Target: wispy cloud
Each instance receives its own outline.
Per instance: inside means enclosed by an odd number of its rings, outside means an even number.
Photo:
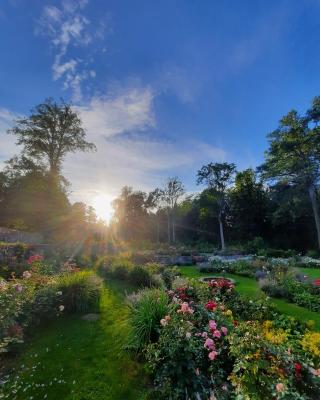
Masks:
[[[0,108],[0,144],[1,142],[0,151],[0,168],[4,167],[4,161],[15,154],[17,147],[15,144],[15,138],[11,135],[7,135],[7,131],[12,125],[14,120],[20,116],[5,108]]]
[[[36,25],[35,33],[43,35],[49,38],[54,52],[54,58],[52,66],[52,74],[54,80],[63,80],[63,89],[70,89],[72,93],[74,101],[79,101],[83,98],[82,87],[82,82],[96,76],[96,72],[91,68],[87,66],[90,64],[90,57],[80,58],[70,57],[70,50],[76,47],[88,47],[94,40],[103,39],[106,30],[105,23],[103,19],[97,23],[96,29],[91,22],[84,14],[84,10],[88,3],[88,0],[62,0],[60,7],[53,5],[48,5],[43,8],[42,14]]]

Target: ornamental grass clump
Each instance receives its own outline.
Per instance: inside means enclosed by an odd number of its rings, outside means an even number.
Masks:
[[[160,289],[145,289],[138,293],[140,294],[135,302],[131,304],[131,314],[130,319],[132,327],[131,336],[129,342],[129,347],[140,351],[146,344],[158,340],[160,328],[160,320],[164,318],[168,314],[169,306],[169,299],[165,291]]]
[[[79,272],[62,274],[56,278],[56,287],[57,291],[61,292],[62,303],[67,312],[79,312],[84,313],[96,309],[98,305],[102,288],[102,280],[92,272],[86,271],[81,271]]]

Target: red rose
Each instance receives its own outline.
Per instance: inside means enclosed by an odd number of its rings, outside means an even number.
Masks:
[[[302,367],[300,363],[295,363],[295,375],[297,379],[300,379],[301,377],[301,373]]]
[[[238,321],[234,320],[233,323],[233,325],[234,327],[238,326]]]
[[[214,302],[210,300],[210,302],[209,300],[205,306],[206,309],[210,311],[212,311],[216,309],[217,308],[217,304]]]

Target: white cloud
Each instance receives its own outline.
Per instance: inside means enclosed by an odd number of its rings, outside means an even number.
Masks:
[[[80,114],[83,122],[87,129],[94,138],[102,140],[106,137],[132,130],[141,130],[155,126],[155,119],[153,111],[153,101],[155,95],[151,87],[138,87],[120,88],[106,96],[99,96],[93,97],[88,105],[75,107]]]
[[[12,126],[14,120],[20,116],[5,108],[0,108],[0,168],[3,168],[4,162],[14,155],[17,151],[17,147],[15,144],[15,137],[11,135],[7,134],[7,130]]]
[[[71,198],[91,202],[92,193],[105,192],[115,196],[123,185],[130,185],[147,190],[160,184],[168,176],[189,170],[192,175],[198,166],[207,161],[220,161],[226,159],[226,152],[221,149],[199,141],[186,138],[169,140],[156,134],[156,120],[153,108],[155,93],[150,87],[133,86],[119,89],[105,97],[94,97],[88,105],[77,107],[87,131],[88,140],[94,142],[97,147],[97,153],[79,153],[70,155],[65,162],[64,172],[66,176],[72,182],[73,194]]]
[[[73,100],[78,101],[82,99],[82,89],[81,85],[84,80],[95,78],[96,72],[88,66],[92,62],[89,50],[87,51],[85,59],[75,59],[69,55],[71,50],[76,47],[87,46],[92,43],[94,39],[103,39],[105,30],[105,22],[102,18],[98,23],[93,25],[89,19],[83,14],[83,10],[88,4],[88,0],[63,0],[60,7],[49,5],[44,7],[40,18],[36,27],[35,33],[43,35],[49,38],[53,50],[55,54],[52,67],[53,79],[55,80],[62,79],[64,89],[71,89]]]
[[[116,196],[122,186],[128,185],[145,190],[149,190],[162,184],[168,176],[177,175],[185,175],[194,176],[196,169],[205,162],[225,160],[227,155],[224,150],[200,141],[187,138],[167,138],[157,132],[157,123],[154,110],[154,101],[157,94],[150,86],[142,86],[138,84],[130,84],[126,87],[115,87],[105,96],[94,96],[88,104],[74,107],[79,113],[87,132],[87,140],[95,143],[97,147],[97,152],[91,153],[81,153],[69,154],[64,163],[63,173],[72,185],[71,201],[85,201],[90,204],[97,193],[106,193],[111,196]],[[14,143],[15,138],[5,133],[18,115],[6,109],[0,109],[0,164],[15,154],[19,152]]]
[[[157,79],[157,83],[160,91],[164,93],[168,92],[176,96],[183,104],[192,103],[199,92],[201,83],[200,82],[199,75],[196,73],[191,73],[187,68],[181,67],[177,65],[165,65],[160,71],[159,75]]]

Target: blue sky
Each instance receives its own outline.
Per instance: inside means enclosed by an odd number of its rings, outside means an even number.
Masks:
[[[114,196],[124,184],[147,190],[162,184],[168,176],[179,175],[190,191],[196,190],[195,181],[196,171],[206,162],[224,160],[237,163],[239,169],[258,165],[263,159],[263,152],[267,147],[266,134],[275,128],[280,117],[294,107],[303,113],[313,96],[320,94],[320,54],[319,49],[320,27],[320,0],[281,0],[175,1],[103,0],[3,0],[0,4],[0,46],[1,52],[0,75],[0,164],[18,151],[12,138],[4,133],[17,116],[27,114],[30,109],[48,96],[70,100],[81,115],[89,137],[98,147],[98,153],[72,155],[65,160],[64,173],[71,182],[73,199],[89,201],[100,192]]]

